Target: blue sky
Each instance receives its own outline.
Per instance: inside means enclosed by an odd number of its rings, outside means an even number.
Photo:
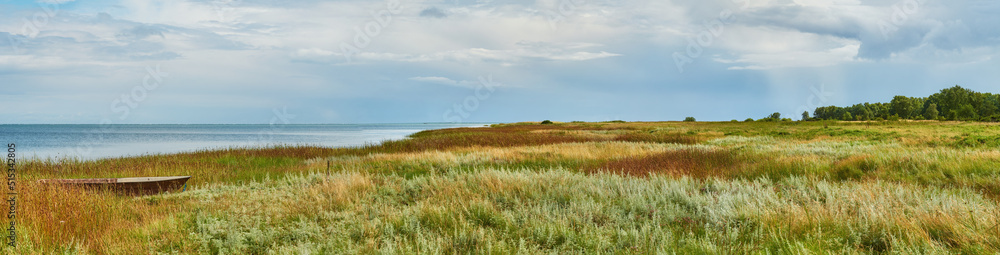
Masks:
[[[702,120],[758,119],[776,111],[797,118],[803,110],[826,105],[847,105],[867,101],[888,101],[894,95],[925,96],[954,84],[984,92],[999,92],[1000,2],[991,0],[923,1],[794,0],[604,1],[595,0],[433,1],[253,1],[249,0],[167,1],[61,1],[0,1],[0,123],[312,123],[487,122],[539,121],[678,120],[690,115]]]

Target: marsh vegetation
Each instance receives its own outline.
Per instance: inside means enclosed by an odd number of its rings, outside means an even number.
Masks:
[[[1000,253],[1000,125],[987,123],[920,121],[842,122],[814,121],[810,122],[717,122],[502,124],[487,128],[459,128],[419,132],[407,139],[351,148],[325,148],[298,146],[234,149],[85,161],[63,160],[30,160],[20,165],[18,248],[7,252],[30,253],[238,253],[243,254],[336,253],[579,253],[768,253]],[[188,192],[136,197],[35,185],[32,180],[50,178],[164,176],[192,175]]]

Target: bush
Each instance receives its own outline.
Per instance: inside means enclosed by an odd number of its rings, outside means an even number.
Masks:
[[[752,122],[756,121],[752,118],[748,118],[743,121],[745,122]]]
[[[696,119],[693,117],[686,117],[684,120],[684,122],[696,122]]]
[[[779,120],[782,119],[781,116],[782,115],[778,112],[775,112],[768,116],[767,118],[775,120]]]
[[[550,124],[553,124],[553,122],[549,120],[545,120],[540,123],[544,125]]]

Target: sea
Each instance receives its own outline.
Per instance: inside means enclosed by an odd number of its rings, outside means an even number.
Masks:
[[[381,143],[382,141],[403,139],[411,134],[425,130],[462,127],[484,127],[490,123],[466,123],[454,124],[430,123],[428,124],[328,124],[298,125],[292,124],[270,125],[232,125],[129,125],[125,124],[103,125],[0,125],[0,144],[7,146],[14,143],[17,159],[50,159],[71,158],[85,160],[155,154],[165,154],[239,147],[266,147],[282,145],[304,145],[334,147],[347,147]]]

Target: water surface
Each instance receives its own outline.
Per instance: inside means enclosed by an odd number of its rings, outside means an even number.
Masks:
[[[16,143],[18,158],[56,158],[69,157],[85,159],[184,152],[206,149],[212,149],[234,147],[254,147],[280,145],[311,145],[337,147],[356,146],[388,140],[402,139],[411,134],[424,130],[458,127],[479,127],[485,124],[334,124],[310,125],[104,125],[0,125],[0,144]]]

